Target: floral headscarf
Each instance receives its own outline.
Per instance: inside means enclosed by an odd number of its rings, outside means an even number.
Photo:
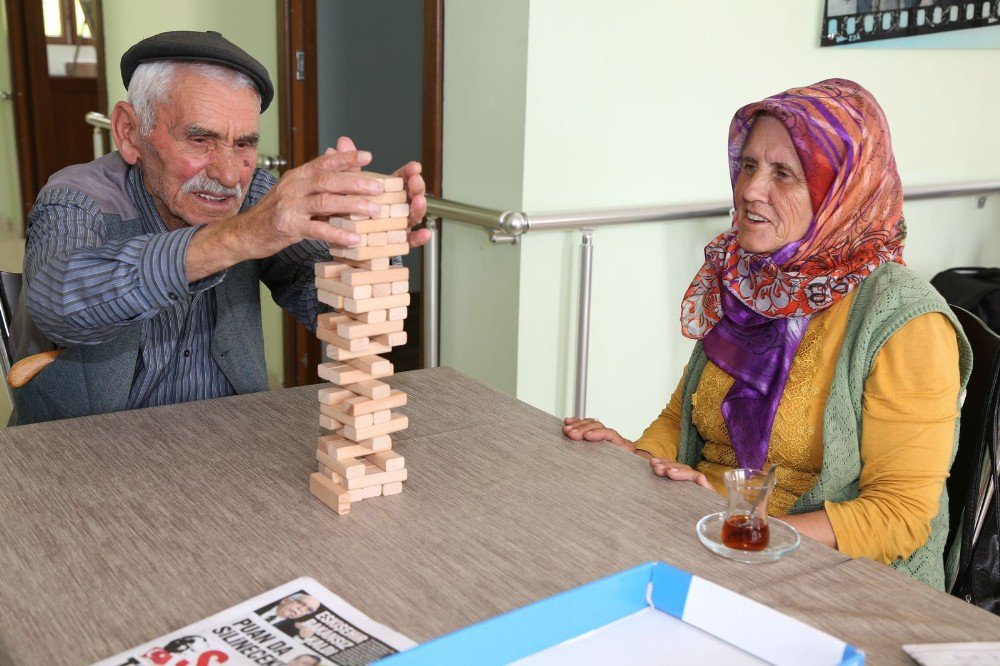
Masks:
[[[729,163],[734,189],[741,167],[743,149],[756,117],[763,112],[780,119],[790,134],[808,184],[814,215],[805,237],[769,255],[754,254],[739,248],[735,227],[721,234],[705,248],[705,262],[684,296],[681,315],[682,334],[701,340],[723,316],[720,289],[723,285],[750,309],[768,318],[807,316],[835,304],[884,262],[901,262],[905,228],[902,212],[902,189],[891,147],[889,131],[885,116],[873,96],[859,84],[843,79],[829,79],[804,88],[795,88],[741,108],[733,117],[729,135]]]
[[[685,294],[681,314],[682,333],[689,338],[702,339],[706,356],[735,379],[721,406],[736,457],[742,467],[760,468],[766,459],[775,414],[786,384],[792,360],[812,315],[836,303],[885,262],[901,262],[906,229],[902,215],[902,189],[891,147],[888,127],[883,112],[871,94],[855,82],[833,78],[805,88],[796,88],[739,109],[732,120],[729,137],[729,163],[734,190],[742,165],[742,153],[756,117],[768,113],[784,123],[804,170],[814,215],[804,237],[767,254],[756,254],[740,248],[735,226],[705,246],[705,262]]]

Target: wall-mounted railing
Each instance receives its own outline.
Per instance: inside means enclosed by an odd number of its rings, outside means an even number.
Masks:
[[[579,230],[581,234],[581,267],[578,315],[574,415],[585,416],[589,350],[590,304],[594,248],[593,230],[600,227],[625,224],[653,223],[729,216],[731,201],[635,208],[627,208],[593,211],[535,214],[478,207],[456,202],[428,197],[428,218],[438,226],[443,219],[482,226],[489,232],[491,242],[498,244],[517,243],[521,237],[533,231],[554,230]],[[1000,193],[1000,181],[981,181],[938,186],[913,187],[904,189],[904,198],[909,201],[962,196],[976,196],[979,208],[985,207],[987,195]],[[438,316],[438,291],[424,291],[428,303],[427,312]],[[437,264],[425,263],[425,273],[438,272]],[[425,358],[437,360],[436,346],[432,353],[425,352]]]
[[[423,310],[422,331],[424,359],[426,367],[436,367],[439,361],[439,328],[440,296],[438,282],[440,271],[440,251],[438,230],[443,220],[479,225],[489,232],[493,244],[513,244],[530,232],[550,230],[579,230],[581,234],[581,263],[577,341],[574,413],[578,416],[585,416],[589,350],[590,308],[593,261],[593,230],[600,227],[627,224],[653,223],[729,216],[731,201],[618,209],[531,214],[480,207],[439,198],[427,197],[428,206],[426,224],[433,234],[424,249],[423,288],[425,302]],[[987,196],[1000,193],[1000,180],[914,187],[904,189],[904,198],[909,201],[975,195],[979,208],[985,206]],[[85,120],[95,128],[95,158],[103,154],[102,129],[110,129],[110,121],[99,113],[88,113]],[[271,162],[274,158],[261,157],[257,166],[272,168],[285,165]]]

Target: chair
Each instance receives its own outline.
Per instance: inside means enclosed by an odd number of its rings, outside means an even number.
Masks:
[[[15,330],[14,315],[19,300],[22,283],[22,274],[0,270],[0,343],[3,347],[0,351],[0,365],[3,369],[8,396],[13,404],[10,389],[23,386],[42,369],[58,357],[62,350],[46,351],[32,355],[17,361],[13,339]],[[20,335],[31,329],[23,326]],[[40,331],[36,335],[41,336]]]
[[[979,541],[991,502],[1000,505],[995,489],[997,440],[1000,423],[998,419],[1000,400],[1000,337],[976,316],[958,306],[952,305],[953,310],[969,341],[973,352],[973,367],[962,408],[958,450],[947,483],[950,519],[948,539],[946,545],[947,561],[955,575],[949,584],[951,593],[959,594],[962,583],[969,571],[974,548]]]

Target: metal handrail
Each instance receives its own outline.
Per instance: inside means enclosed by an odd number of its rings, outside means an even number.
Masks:
[[[489,230],[492,243],[517,243],[519,238],[531,231],[554,230],[581,230],[581,267],[578,318],[574,412],[576,416],[585,416],[586,404],[589,346],[590,301],[593,263],[593,229],[604,226],[724,217],[730,216],[731,201],[589,211],[535,214],[486,208],[427,196],[428,217],[435,220],[439,229],[443,219],[477,225]],[[983,208],[987,195],[1000,193],[1000,180],[904,188],[904,200],[911,201],[974,195],[978,196],[978,207]],[[427,293],[430,309],[436,314],[439,306],[437,291]],[[437,273],[438,265],[424,267]],[[437,358],[437,352],[424,358]]]

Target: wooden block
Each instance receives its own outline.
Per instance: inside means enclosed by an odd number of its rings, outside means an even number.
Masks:
[[[349,352],[362,352],[368,350],[370,346],[370,342],[368,337],[345,338],[339,335],[335,330],[331,330],[324,327],[317,327],[316,334],[319,339]],[[331,358],[335,358],[331,353]]]
[[[369,298],[374,297],[374,298],[385,297],[392,295],[392,283],[381,283],[372,285],[372,290]]]
[[[350,351],[332,344],[326,345],[326,353],[329,358],[336,361],[345,361],[364,356],[388,353],[391,351],[391,347],[387,345],[383,345],[371,342],[366,349],[358,351]]]
[[[404,231],[408,228],[409,222],[406,216],[395,218],[361,219],[335,218],[331,218],[331,223],[340,228],[357,233],[362,234],[384,232],[393,232]]]
[[[320,327],[330,329],[335,329],[338,323],[350,320],[348,315],[341,313],[324,313],[317,316],[317,326]]]
[[[358,441],[382,434],[388,434],[408,428],[408,418],[404,415],[398,415],[388,421],[388,422],[366,428],[355,428],[345,425],[343,429],[344,436],[355,441]]]
[[[365,396],[353,396],[344,401],[341,405],[341,409],[352,415],[357,415],[396,408],[407,404],[407,393],[397,390],[391,390],[388,397],[379,399],[369,399]]]
[[[349,513],[350,507],[350,498],[347,490],[334,482],[330,479],[317,472],[310,475],[310,492],[317,498],[340,515],[345,515]]]
[[[359,338],[367,338],[374,336],[402,331],[404,325],[402,321],[389,321],[376,324],[366,324],[362,322],[355,322],[350,321],[337,324],[337,334],[342,337],[352,340]],[[333,342],[331,339],[326,341]]]
[[[381,496],[382,492],[382,486],[376,484],[360,489],[362,494],[365,499],[369,499],[375,497]]]
[[[387,409],[384,410],[376,411],[371,414],[372,418],[372,425],[378,425],[386,423],[390,420],[391,416],[391,411]],[[358,417],[359,419],[362,417]]]
[[[394,368],[391,362],[381,357],[375,355],[371,355],[349,360],[347,364],[374,376],[387,376],[393,373]]]
[[[390,205],[389,214],[384,217],[392,218],[408,218],[409,214],[409,205],[406,203],[394,203]]]
[[[358,445],[377,451],[387,450],[391,449],[391,439],[389,435],[380,435],[375,437],[359,441]]]
[[[403,294],[392,295],[379,298],[356,299],[348,298],[344,298],[344,311],[351,313],[362,313],[377,309],[388,309],[408,306],[410,303],[410,293],[401,293]]]
[[[363,198],[374,203],[385,204],[399,204],[407,202],[407,193],[403,191],[397,191],[395,192],[387,192],[377,195],[365,195]]]
[[[333,431],[340,431],[342,428],[342,424],[332,419],[328,416],[324,414],[319,414],[319,420],[320,426],[325,429]]]
[[[343,412],[335,406],[320,404],[320,412],[344,425],[350,425],[356,429],[369,427],[374,425],[374,414],[370,414],[357,416],[352,416]]]
[[[352,174],[367,178],[377,179],[382,181],[385,192],[396,192],[404,190],[404,182],[402,177],[382,174],[376,172],[366,171],[363,171]]]
[[[382,485],[382,496],[389,496],[399,494],[402,492],[403,483],[400,481],[390,483]]]
[[[405,255],[409,253],[409,244],[403,244],[387,245],[380,247],[369,247],[347,248],[331,245],[329,251],[331,256],[337,258],[344,258],[356,261],[362,261],[382,257],[386,258],[391,257]]]
[[[396,471],[405,468],[405,461],[403,456],[393,451],[390,450],[373,453],[368,459],[384,471]]]
[[[318,368],[318,373],[320,377],[326,380],[342,386],[350,386],[352,391],[359,393],[359,391],[355,388],[355,384],[391,375],[393,372],[381,372],[367,373],[355,367],[337,362],[323,363]]]
[[[337,473],[345,480],[361,477],[365,474],[365,461],[354,458],[345,458],[338,460],[321,450],[317,449],[316,454],[317,461]]]
[[[358,394],[373,399],[382,399],[390,396],[391,392],[390,386],[386,383],[374,380],[362,381],[352,385],[351,389]],[[367,439],[376,435],[369,435],[355,440],[362,444],[361,439]],[[377,449],[374,445],[369,447]]]
[[[362,261],[358,261],[345,258],[339,260],[353,267],[367,271],[382,271],[390,268],[390,257],[386,256]]]
[[[334,279],[341,275],[348,266],[340,262],[332,262],[319,262],[315,264],[315,274],[317,278],[328,279]]]
[[[396,307],[388,309],[387,314],[387,318],[391,321],[400,321],[406,319],[408,312],[407,307],[404,306],[400,307]],[[349,299],[345,299],[345,308],[347,301]]]
[[[343,478],[333,470],[320,463],[318,466],[319,473],[325,477],[331,480],[336,484],[343,488]],[[347,491],[349,499],[351,503],[362,501],[365,497],[366,489],[361,489],[359,488]]]
[[[391,283],[395,281],[399,281],[408,280],[409,274],[408,268],[402,267],[395,267],[382,271],[367,271],[353,268],[349,268],[339,275],[339,279],[349,285]]]
[[[355,320],[367,323],[381,323],[387,321],[388,317],[388,310],[373,310],[365,313],[356,313]]]
[[[399,482],[405,481],[408,475],[408,471],[406,468],[390,472],[382,471],[375,467],[378,471],[354,478],[344,480],[344,487],[349,490],[357,488],[364,488],[373,485],[384,485],[388,483]]]
[[[317,290],[317,299],[321,302],[329,305],[334,308],[342,310],[345,300],[343,296],[321,290]]]
[[[337,386],[330,386],[319,389],[318,394],[319,402],[326,405],[338,405],[350,399],[358,397],[354,392]]]
[[[391,283],[391,294],[395,295],[398,294],[405,293],[409,291],[409,284],[408,280],[406,281],[396,281]],[[372,297],[376,296],[373,288],[373,292]],[[350,298],[354,298],[353,296]]]
[[[354,286],[345,284],[339,280],[316,278],[315,282],[317,290],[321,290],[353,299],[364,299],[372,297],[373,289],[372,285],[358,285]]]
[[[360,445],[339,435],[330,435],[328,436],[322,436],[317,439],[317,449],[336,460],[341,460],[345,458],[364,458],[376,452],[376,450],[366,447]]]
[[[406,344],[407,340],[407,333],[404,331],[400,331],[376,336],[371,339],[373,345],[393,347]],[[376,352],[380,354],[384,352]]]
[[[387,231],[387,240],[388,244],[396,244],[408,242],[408,233],[406,229],[395,230]]]
[[[388,239],[387,232],[374,232],[363,236],[367,239],[367,246],[372,247],[388,246]]]

